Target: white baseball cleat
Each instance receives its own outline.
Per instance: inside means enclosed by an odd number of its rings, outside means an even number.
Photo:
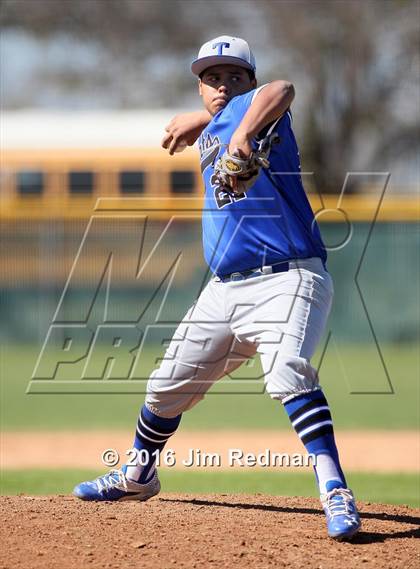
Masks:
[[[122,501],[131,500],[146,501],[159,493],[161,487],[156,470],[150,481],[145,484],[140,484],[126,478],[125,473],[121,470],[112,470],[104,476],[99,477],[92,481],[83,482],[76,486],[73,491],[73,495],[83,500],[90,501]]]
[[[360,529],[361,523],[352,492],[349,488],[334,488],[330,491],[321,495],[321,503],[327,518],[327,527],[329,536],[337,540],[347,540],[352,538]]]

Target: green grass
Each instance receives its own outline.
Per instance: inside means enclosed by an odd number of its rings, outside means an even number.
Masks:
[[[167,471],[163,469],[159,472],[164,492],[201,493],[245,493],[250,494],[259,493],[273,495],[296,496],[318,496],[313,475],[309,473],[269,472],[231,472]],[[359,500],[392,504],[404,504],[414,507],[420,507],[419,477],[415,474],[401,474],[350,473],[347,477],[349,483]],[[69,494],[78,482],[96,477],[99,472],[88,470],[3,470],[1,478],[1,491],[2,495],[31,494]]]
[[[382,345],[382,352],[395,393],[387,393],[389,386],[377,352],[373,345],[337,345],[332,341],[324,359],[320,372],[321,383],[329,400],[337,429],[416,429],[419,423],[419,383],[415,378],[419,376],[418,351],[416,345]],[[103,428],[132,429],[144,397],[142,393],[128,394],[109,393],[104,395],[80,394],[25,394],[40,349],[32,346],[3,346],[1,373],[1,430],[22,430],[99,429]],[[182,422],[182,430],[249,429],[290,429],[289,422],[278,401],[274,401],[262,392],[262,380],[245,383],[254,392],[245,396],[237,379],[222,382],[213,388],[207,398],[184,416]],[[153,369],[155,357],[163,355],[160,349],[154,352],[148,350],[141,365],[145,376]],[[242,366],[239,373],[248,379],[258,377],[260,370],[258,361],[254,367]],[[63,378],[73,379],[80,377],[81,363],[78,367],[68,366],[62,373]],[[98,361],[104,361],[105,355],[103,351],[97,354]],[[313,360],[316,366],[320,355]],[[384,394],[373,394],[369,392],[385,392]]]

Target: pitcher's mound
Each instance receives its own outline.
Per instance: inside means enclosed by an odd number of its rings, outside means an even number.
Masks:
[[[289,498],[260,495],[197,495],[161,494],[148,502],[88,503],[69,496],[36,497],[24,496],[2,497],[0,502],[2,515],[2,540],[1,569],[36,568],[128,568],[187,568],[226,567],[319,569],[346,568],[414,569],[420,566],[418,543],[420,511],[405,507],[364,503],[360,505],[363,528],[351,543],[339,543],[327,538],[324,517],[317,500],[306,498]]]

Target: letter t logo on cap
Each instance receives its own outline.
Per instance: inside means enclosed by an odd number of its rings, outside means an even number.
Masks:
[[[212,45],[212,49],[218,48],[218,55],[222,55],[223,53],[223,47],[229,48],[230,47],[230,43],[226,42],[219,42]]]

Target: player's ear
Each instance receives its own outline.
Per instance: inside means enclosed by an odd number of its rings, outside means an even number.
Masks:
[[[254,77],[251,81],[252,90],[253,88],[254,90],[257,86],[257,79]]]
[[[202,96],[202,82],[201,78],[198,78],[198,83],[199,95]]]

